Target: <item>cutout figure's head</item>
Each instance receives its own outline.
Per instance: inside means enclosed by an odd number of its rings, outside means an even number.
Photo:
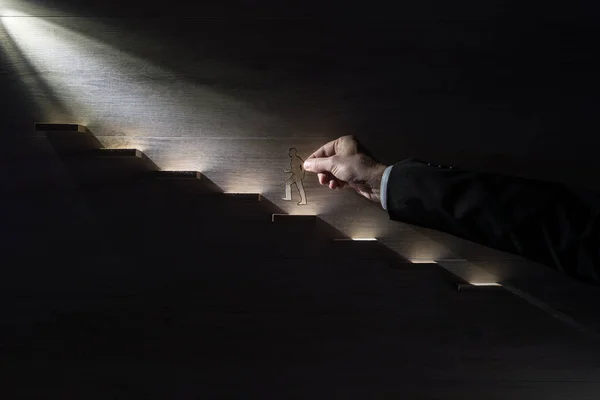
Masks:
[[[289,151],[289,157],[292,158],[295,156],[296,156],[297,152],[296,148],[290,148]]]

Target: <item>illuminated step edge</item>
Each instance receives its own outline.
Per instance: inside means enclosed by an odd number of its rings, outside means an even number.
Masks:
[[[439,259],[435,262],[455,277],[459,280],[456,284],[458,291],[492,291],[504,288],[498,281],[499,281],[498,277],[473,263],[463,259]]]
[[[202,179],[202,174],[197,171],[157,171],[153,173],[156,179]]]
[[[141,150],[135,149],[93,149],[89,154],[93,156],[102,157],[129,157],[144,158],[148,158]]]
[[[296,224],[300,223],[305,224],[315,224],[317,219],[316,215],[301,215],[279,214],[272,214],[272,223],[285,223]]]
[[[481,283],[457,283],[457,291],[486,291],[502,289],[502,285],[498,283],[494,282],[485,282]]]
[[[376,238],[372,237],[353,237],[351,238],[336,238],[332,240],[335,242],[350,242],[354,241],[365,242],[376,242],[377,240]]]
[[[187,180],[191,181],[200,180],[207,182],[211,181],[198,171],[172,170],[153,171],[152,175],[155,179],[162,180],[179,180],[183,181]],[[204,194],[206,196],[214,195],[215,196],[224,196],[227,198],[242,202],[260,202],[263,198],[260,193],[248,193],[226,192],[214,192],[216,193]]]
[[[259,193],[236,193],[224,192],[226,193],[222,193],[229,198],[242,201],[255,201],[259,202],[262,201],[262,195]]]
[[[45,123],[35,123],[35,131],[42,132],[50,132],[54,131],[69,132],[88,132],[87,127],[77,124],[67,124]]]
[[[408,261],[413,264],[437,264],[437,261],[432,259],[409,259]]]

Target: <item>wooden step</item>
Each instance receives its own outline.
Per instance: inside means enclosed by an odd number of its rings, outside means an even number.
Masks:
[[[321,240],[325,240],[329,243],[332,239],[345,237],[345,235],[317,216],[313,215],[299,215],[291,214],[275,213],[272,217],[272,224],[279,227],[282,229],[290,229],[293,231],[300,231],[302,230],[312,232],[313,237],[317,237]]]
[[[159,179],[194,180],[195,179],[199,180],[203,177],[201,173],[197,171],[170,171],[158,171],[153,174],[154,178]]]
[[[317,219],[316,215],[301,215],[285,214],[273,214],[271,219],[273,223],[283,226],[300,227],[313,227],[317,224]]]
[[[170,190],[183,190],[190,193],[222,193],[223,191],[213,182],[199,171],[168,171],[155,171],[148,174],[145,178],[144,183],[148,185],[154,185]]]
[[[185,196],[191,199],[195,202],[200,201],[210,203],[225,201],[246,202],[254,203],[259,202],[272,213],[281,213],[281,210],[271,202],[258,193],[226,193],[219,187],[202,173],[197,171],[157,171],[147,175],[149,179],[145,179],[143,184],[147,187],[152,187],[156,192],[162,196],[171,196],[174,194],[179,197]],[[164,191],[161,195],[160,190]]]
[[[349,253],[359,259],[388,259],[390,260],[399,259],[400,255],[387,247],[373,238],[336,238],[332,240],[332,249],[337,254],[345,254]],[[405,263],[410,261],[403,259]]]
[[[66,168],[78,185],[83,186],[106,185],[122,183],[134,179],[139,179],[148,173],[159,169],[143,152],[137,149],[94,149],[92,150],[72,153],[62,158]]]
[[[166,260],[183,260],[196,259],[200,262],[220,258],[231,253],[246,257],[282,257],[297,258],[328,251],[330,243],[317,229],[273,225],[266,219],[261,222],[249,222],[223,218],[202,219],[193,217],[189,212],[182,212],[175,217],[165,214],[121,213],[119,204],[106,207],[102,213],[98,213],[98,219],[102,221],[104,231],[109,232],[111,239],[122,251],[133,255],[150,254],[154,257],[162,256]]]
[[[217,257],[233,251],[248,257],[275,257],[300,258],[323,253],[329,251],[330,240],[319,228],[316,217],[312,216],[311,218],[301,218],[295,223],[288,220],[284,223],[245,223],[218,221],[211,225],[196,225],[191,221],[188,225],[190,237],[198,239],[198,247],[202,247]]]
[[[224,194],[202,195],[182,195],[176,192],[169,193],[151,186],[128,185],[117,189],[113,187],[97,188],[83,191],[90,207],[103,223],[107,232],[111,232],[117,243],[129,243],[125,247],[135,246],[141,252],[146,248],[155,246],[162,247],[165,243],[174,244],[174,248],[165,251],[177,251],[178,246],[191,246],[199,249],[208,248],[214,249],[219,248],[219,252],[226,251],[237,246],[253,253],[257,247],[262,247],[270,237],[276,237],[270,221],[271,215],[259,195],[228,195]]]
[[[276,257],[282,256],[291,257],[299,257],[314,253],[319,249],[326,247],[327,242],[320,240],[308,232],[298,232],[282,231],[267,223],[255,223],[223,222],[205,223],[191,219],[168,220],[129,218],[122,218],[118,220],[104,220],[104,225],[117,245],[121,245],[123,249],[134,254],[151,253],[164,255],[168,258],[186,259],[193,258],[203,262],[212,258],[217,259],[231,253],[246,257],[257,257],[261,256]]]
[[[271,214],[270,202],[263,201],[262,196],[255,194],[227,194],[201,190],[180,190],[172,189],[152,184],[135,182],[118,188],[112,187],[93,187],[84,191],[89,203],[95,207],[99,212],[122,217],[133,216],[137,218],[194,220],[198,223],[218,223],[226,221],[235,221],[242,222],[257,221],[270,222]]]
[[[77,124],[55,123],[35,123],[34,128],[35,126],[35,131],[40,132],[88,132],[89,130],[85,126]]]
[[[103,146],[93,134],[84,126],[76,124],[63,124],[35,123],[35,131],[39,134],[44,135],[52,145],[58,154],[68,154],[86,151],[103,148]]]
[[[271,213],[278,208],[257,193],[224,193],[198,171],[151,171],[136,181],[120,187],[88,187],[85,192],[88,198],[98,207],[102,208],[104,202],[112,203],[108,205],[112,210],[118,205],[125,214],[130,207],[137,213],[146,213],[184,216],[205,219],[228,217],[246,220],[257,220],[253,216],[256,212],[260,212],[260,218],[266,222],[271,218]]]

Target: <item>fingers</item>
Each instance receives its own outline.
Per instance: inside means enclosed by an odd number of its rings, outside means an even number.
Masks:
[[[331,172],[333,165],[333,157],[328,157],[324,158],[317,158],[307,159],[304,163],[304,169],[309,172],[318,173]]]
[[[345,187],[346,183],[335,178],[332,174],[328,173],[319,173],[318,178],[320,185],[324,186],[328,186],[331,189],[340,189],[344,187]]]
[[[346,135],[334,140],[327,143],[310,155],[307,159],[316,158],[325,158],[344,153],[354,154],[358,152],[358,148],[360,144],[354,135]]]
[[[308,157],[304,163],[304,169],[309,172],[317,173],[319,183],[324,186],[328,186],[331,189],[340,189],[346,186],[347,183],[335,177],[331,171],[339,169],[339,163],[343,156],[350,156],[357,153],[358,142],[354,136],[343,136],[324,145]]]
[[[320,184],[323,185],[327,185],[331,179],[330,175],[323,173],[318,173],[318,179]]]
[[[337,139],[332,141],[331,141],[324,145],[313,153],[313,154],[308,157],[308,159],[315,158],[323,158],[332,156],[336,154],[335,150],[335,146]]]

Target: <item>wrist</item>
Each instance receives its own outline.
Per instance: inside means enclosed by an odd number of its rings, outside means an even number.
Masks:
[[[381,184],[384,173],[387,167],[386,165],[377,163],[377,165],[373,167],[372,176],[369,186],[371,187],[372,195],[372,200],[377,202],[381,202]]]

